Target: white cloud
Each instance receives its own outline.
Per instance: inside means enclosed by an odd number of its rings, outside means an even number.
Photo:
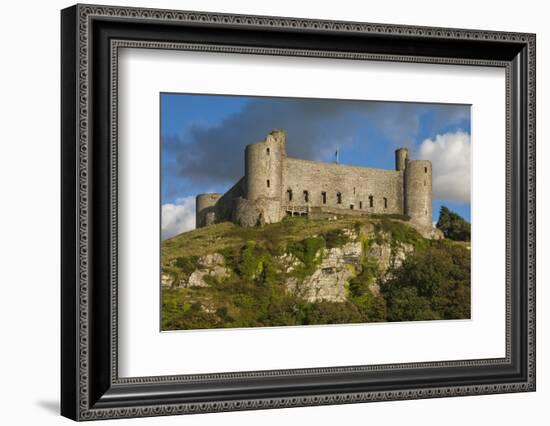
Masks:
[[[418,159],[431,160],[433,172],[433,197],[435,199],[459,202],[470,202],[470,135],[462,131],[458,131],[455,133],[448,133],[441,135],[436,135],[435,140],[427,139],[420,144]]]
[[[195,229],[195,197],[193,196],[177,199],[175,204],[168,203],[162,205],[161,214],[161,236],[162,240],[170,238],[180,233],[194,229]]]

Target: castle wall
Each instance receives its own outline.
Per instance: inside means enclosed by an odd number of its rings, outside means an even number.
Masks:
[[[425,226],[432,227],[432,167],[430,161],[420,160],[408,161],[405,171],[405,213],[410,216],[411,221]]]
[[[235,211],[236,200],[240,197],[245,197],[246,186],[245,177],[243,177],[224,194],[223,195],[216,204],[216,212],[218,221],[232,220],[234,209]]]
[[[363,211],[367,213],[394,214],[404,214],[403,176],[405,172],[399,171],[361,167],[332,163],[326,163],[290,158],[286,158],[283,165],[283,205],[339,208],[351,210],[353,204],[353,210]],[[292,200],[289,200],[288,190],[292,190]],[[306,203],[304,191],[307,191],[308,200]],[[338,192],[341,197],[341,203],[338,202]],[[326,193],[326,203],[323,197],[323,193]],[[372,195],[372,208],[370,201]]]

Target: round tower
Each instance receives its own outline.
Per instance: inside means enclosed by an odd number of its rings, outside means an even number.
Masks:
[[[284,131],[276,130],[270,133],[264,141],[246,146],[245,157],[246,197],[249,201],[256,202],[258,208],[263,216],[262,220],[266,223],[278,222],[281,218],[282,176],[283,163],[286,156],[286,134]]]
[[[196,228],[208,226],[215,222],[216,218],[216,208],[215,206],[219,199],[221,198],[222,194],[216,193],[207,193],[205,194],[200,194],[196,196]]]
[[[432,227],[432,166],[430,161],[424,160],[415,160],[406,162],[404,183],[405,189],[405,213],[410,217],[412,222],[427,226]]]
[[[395,167],[397,171],[404,171],[406,167],[406,164],[408,160],[408,149],[406,148],[400,148],[395,151]]]

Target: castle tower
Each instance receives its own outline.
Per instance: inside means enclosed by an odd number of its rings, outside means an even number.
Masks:
[[[418,160],[410,161],[406,162],[404,182],[405,198],[405,212],[413,222],[432,228],[432,166],[430,161],[424,160]]]
[[[406,148],[400,148],[395,151],[395,169],[398,171],[404,171],[406,167],[406,164],[408,160],[408,149]]]
[[[245,164],[246,198],[250,201],[255,202],[261,212],[264,223],[272,223],[277,222],[282,218],[281,202],[283,189],[282,186],[282,172],[284,159],[286,158],[286,132],[278,130],[274,130],[268,135],[264,141],[249,145],[247,145],[245,152]]]
[[[196,196],[196,228],[208,226],[214,223],[216,219],[216,209],[215,205],[222,196],[222,194],[216,193],[208,193],[204,194],[200,194]]]

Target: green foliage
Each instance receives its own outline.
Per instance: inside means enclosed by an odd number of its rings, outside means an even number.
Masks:
[[[241,276],[248,279],[253,279],[257,273],[261,272],[262,264],[261,260],[258,255],[255,241],[248,241],[242,250],[240,262],[239,267],[239,271]]]
[[[361,316],[364,322],[377,322],[386,320],[386,302],[380,294],[375,294],[372,289],[376,278],[378,276],[376,259],[370,258],[363,261],[361,272],[350,280],[349,285],[350,300],[354,304]]]
[[[344,233],[342,229],[336,229],[324,233],[320,236],[325,240],[326,248],[329,249],[338,247],[342,247],[344,245],[349,242],[349,237]]]
[[[443,205],[440,210],[440,215],[436,227],[442,231],[446,238],[459,241],[470,241],[471,235],[471,225],[466,220],[456,213],[451,211]]]
[[[186,292],[181,289],[163,289],[162,294],[161,325],[163,330],[193,329],[202,328],[215,328],[220,326],[220,320],[216,315],[207,312],[203,309],[201,304],[196,302],[189,302],[189,298],[184,296]]]
[[[432,310],[429,298],[419,296],[417,288],[411,287],[397,287],[390,289],[386,289],[384,295],[386,300],[388,300],[387,313],[388,321],[404,321],[427,320],[436,320],[441,318],[437,313]]]
[[[388,219],[404,221],[410,221],[411,217],[407,215],[397,214],[372,214],[369,216],[373,219]]]
[[[356,276],[350,280],[349,285],[349,289],[351,297],[358,297],[368,292],[373,283],[375,279],[377,274],[376,267],[376,259],[365,259],[362,266],[361,272]]]
[[[325,241],[323,238],[315,237],[311,237],[303,240],[290,243],[287,247],[287,251],[301,261],[303,265],[302,265],[296,269],[296,274],[302,277],[304,277],[311,274],[320,263],[322,260],[322,254],[321,250],[325,247]]]
[[[335,302],[323,301],[315,303],[305,304],[303,314],[303,325],[322,324],[336,324],[355,323],[362,322],[362,317],[356,306],[352,303],[346,302],[339,303]]]
[[[399,242],[409,244],[421,249],[426,247],[429,241],[425,239],[414,228],[403,223],[384,218],[375,224],[375,230],[377,242],[382,243],[384,239],[383,234],[389,234],[390,242],[394,245]]]
[[[203,277],[210,287],[162,289],[162,330],[325,324],[360,323],[388,321],[470,318],[470,254],[463,244],[446,240],[438,242],[426,240],[402,220],[396,221],[387,217],[349,218],[334,220],[307,220],[303,218],[292,218],[260,228],[242,228],[225,222],[183,234],[162,243],[162,271],[176,278],[190,275],[198,267],[199,257],[209,253],[221,253],[231,274],[223,280],[208,276]],[[389,243],[396,250],[401,242],[415,246],[414,254],[410,254],[400,267],[390,270],[390,278],[382,283],[378,270],[378,259],[365,257],[359,265],[349,265],[354,274],[347,285],[348,293],[346,302],[321,302],[311,303],[286,290],[284,282],[291,277],[300,281],[312,274],[322,262],[323,249],[343,246],[350,241],[344,230],[355,230],[366,254],[372,242]],[[302,263],[288,274],[279,257],[284,253],[292,254]]]
[[[387,320],[392,321],[470,318],[470,252],[461,246],[440,242],[407,258],[399,268],[392,272],[392,278],[382,288],[387,305]]]
[[[174,266],[175,266],[185,273],[188,274],[192,273],[197,267],[198,263],[198,256],[191,256],[189,257],[177,257],[174,262]]]
[[[351,301],[356,307],[362,318],[362,322],[381,322],[386,321],[387,315],[387,308],[385,299],[380,295],[376,295],[369,290],[359,296],[351,298]]]

